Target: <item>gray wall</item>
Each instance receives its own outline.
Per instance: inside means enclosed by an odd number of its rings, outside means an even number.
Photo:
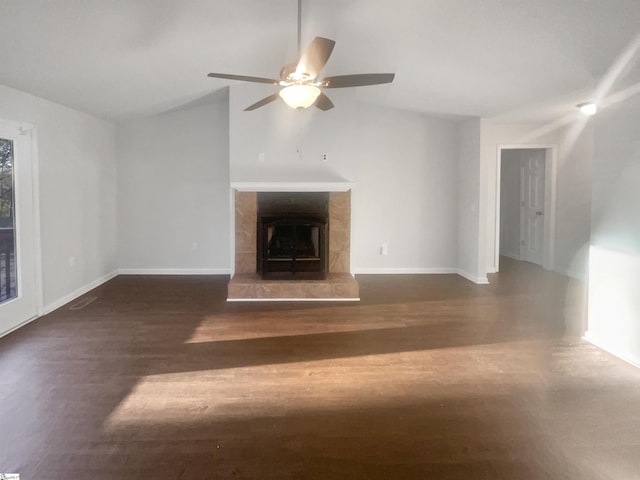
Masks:
[[[120,270],[125,273],[229,273],[230,234],[229,230],[230,204],[228,152],[228,95],[214,95],[211,101],[189,106],[159,115],[128,121],[118,125],[118,232]]]
[[[588,267],[588,250],[591,227],[591,203],[593,142],[591,122],[585,117],[563,131],[563,135],[560,145],[560,155],[557,176],[557,189],[555,271],[580,279],[586,280]]]
[[[462,122],[459,127],[458,187],[458,213],[457,217],[458,227],[458,267],[462,275],[476,282],[487,283],[486,272],[482,263],[485,257],[480,255],[482,242],[480,227],[480,212],[482,207],[480,203],[481,168],[481,123],[480,119],[475,118]]]
[[[356,181],[353,210],[354,261],[358,271],[407,272],[428,272],[449,271],[457,269],[457,225],[455,221],[457,214],[458,174],[456,165],[458,134],[456,124],[417,113],[359,104],[357,111],[356,146],[355,166],[344,172]],[[378,255],[381,243],[388,243],[389,256]]]
[[[501,173],[500,177],[501,181],[500,196],[500,254],[508,256],[516,259],[520,259],[521,221],[521,163],[520,150],[503,150],[501,156]]]
[[[0,118],[16,122],[27,122],[36,125],[38,139],[40,223],[42,258],[42,273],[43,303],[45,312],[55,308],[83,292],[86,287],[115,273],[117,269],[117,236],[116,153],[115,126],[111,123],[51,102],[0,85]]]

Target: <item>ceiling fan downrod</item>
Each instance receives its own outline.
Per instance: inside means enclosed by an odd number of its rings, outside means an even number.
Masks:
[[[300,58],[301,54],[301,18],[302,0],[298,0],[298,8],[297,39],[297,58]]]

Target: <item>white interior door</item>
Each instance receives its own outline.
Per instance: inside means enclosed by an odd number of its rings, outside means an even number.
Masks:
[[[17,125],[0,121],[0,335],[37,316],[37,310],[34,211],[32,156],[31,147],[31,133],[22,129]]]
[[[522,216],[521,259],[543,266],[544,242],[545,166],[545,151],[539,149],[531,150],[523,150],[521,154],[522,176]]]

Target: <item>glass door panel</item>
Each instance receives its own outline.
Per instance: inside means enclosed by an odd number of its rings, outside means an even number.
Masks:
[[[16,238],[15,220],[14,169],[13,140],[0,138],[0,304],[18,296],[17,285]]]

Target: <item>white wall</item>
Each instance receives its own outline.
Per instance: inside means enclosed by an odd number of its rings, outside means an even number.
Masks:
[[[457,242],[458,254],[457,266],[463,276],[477,283],[487,283],[486,272],[479,267],[481,261],[484,261],[484,257],[480,255],[482,241],[480,227],[480,218],[481,207],[480,203],[481,169],[480,153],[481,139],[481,121],[477,117],[459,123],[458,180],[458,238]]]
[[[501,156],[501,173],[500,178],[501,182],[500,195],[500,254],[519,259],[520,255],[521,227],[521,160],[519,150],[503,150]]]
[[[229,224],[230,206],[228,150],[228,96],[225,90],[223,94],[216,94],[206,101],[158,115],[124,122],[118,125],[118,232],[120,268],[124,273],[228,273],[230,268]]]
[[[117,270],[117,220],[115,126],[109,122],[7,87],[0,86],[0,118],[11,121],[32,123],[37,129],[39,164],[39,188],[43,302],[46,312],[73,298],[87,287],[101,281]],[[69,260],[72,256],[76,263],[71,267]]]
[[[328,92],[336,108],[325,112],[315,109],[294,111],[279,101],[252,112],[243,112],[244,108],[270,93],[267,87],[249,85],[230,88],[230,150],[231,176],[234,181],[255,181],[261,177],[275,180],[270,169],[296,168],[305,179],[322,174],[322,167],[356,184],[352,192],[352,268],[356,273],[456,271],[457,208],[457,127],[454,122],[430,117],[422,114],[356,103],[354,89],[337,90]],[[389,256],[381,256],[378,251],[382,243],[388,243]],[[321,159],[322,153],[328,153],[330,159],[324,164]],[[264,163],[257,162],[260,151],[265,153]]]
[[[589,313],[587,337],[595,343],[621,357],[640,365],[640,207],[640,141],[638,135],[640,128],[640,97],[598,112],[594,126],[594,161],[591,244],[589,274]]]

